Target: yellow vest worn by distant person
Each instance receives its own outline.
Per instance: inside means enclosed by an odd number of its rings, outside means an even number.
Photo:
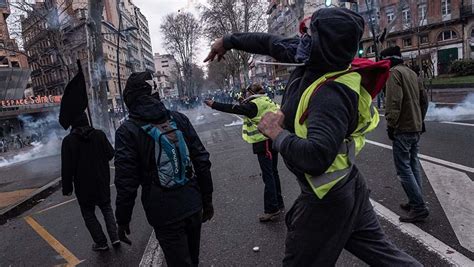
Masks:
[[[266,95],[262,95],[255,98],[250,101],[256,104],[258,111],[257,115],[253,118],[245,117],[243,122],[242,133],[242,138],[248,143],[252,144],[260,142],[268,139],[259,131],[257,127],[262,117],[268,112],[275,112],[279,109],[279,105],[274,102]]]
[[[326,170],[324,174],[316,177],[305,174],[306,179],[312,188],[317,197],[322,199],[331,189],[335,185],[350,173],[354,164],[356,155],[360,152],[365,144],[365,135],[369,132],[376,128],[379,122],[379,117],[377,109],[372,104],[372,98],[368,92],[361,86],[361,77],[359,73],[355,72],[350,72],[343,74],[349,70],[344,71],[328,73],[319,78],[304,91],[299,103],[295,119],[295,132],[298,137],[307,139],[307,119],[302,124],[299,120],[308,108],[309,102],[314,91],[327,80],[332,78],[334,81],[345,85],[355,92],[359,96],[358,105],[358,124],[356,129],[350,136],[350,138],[344,140],[340,147],[337,155],[331,166]]]

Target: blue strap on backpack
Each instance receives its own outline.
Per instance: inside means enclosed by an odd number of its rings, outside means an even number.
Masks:
[[[151,124],[147,124],[140,127],[155,140],[155,157],[158,170],[159,184],[163,187],[169,189],[174,189],[186,185],[189,181],[189,175],[188,171],[191,167],[191,163],[187,146],[182,132],[177,127],[173,118],[169,120],[172,130],[165,132],[161,132],[160,129]],[[167,136],[173,132],[176,134],[177,140],[176,144],[173,144]]]

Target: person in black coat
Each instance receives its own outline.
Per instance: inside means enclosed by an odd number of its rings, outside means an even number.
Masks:
[[[119,228],[119,238],[130,243],[127,236],[130,232],[129,225],[138,189],[141,185],[141,199],[148,222],[154,228],[156,236],[163,250],[168,266],[193,266],[199,264],[199,256],[201,224],[213,217],[212,195],[213,187],[210,168],[211,168],[210,155],[206,150],[189,120],[186,116],[181,113],[167,110],[156,92],[152,97],[152,91],[157,89],[153,87],[152,74],[148,72],[132,73],[128,80],[124,92],[124,99],[129,111],[129,119],[124,122],[116,132],[115,177],[115,183],[117,191],[116,206],[116,217]],[[172,118],[182,133],[188,150],[192,168],[187,176],[190,180],[181,187],[171,189],[165,188],[160,183],[155,152],[155,140],[141,128],[145,125],[151,125],[159,127],[167,122]]]
[[[110,194],[110,172],[109,161],[114,157],[114,150],[103,131],[95,129],[89,126],[87,117],[84,112],[72,122],[72,131],[63,139],[61,153],[61,159],[62,189],[63,195],[71,195],[74,190],[80,206],[81,212],[87,227],[94,241],[93,250],[99,251],[108,249],[107,240],[103,232],[100,224],[95,214],[95,207],[98,206],[103,214],[108,234],[111,242],[114,246],[118,246],[120,243],[118,236],[117,227],[111,205]]]
[[[284,266],[333,266],[344,248],[370,265],[381,266],[422,266],[419,262],[393,245],[387,238],[381,228],[369,199],[369,190],[362,175],[355,165],[347,176],[335,184],[323,198],[317,197],[308,181],[305,174],[317,177],[325,173],[332,164],[344,139],[348,138],[356,130],[358,123],[358,95],[349,87],[339,82],[328,81],[317,89],[309,101],[305,123],[307,130],[307,139],[300,138],[295,133],[295,122],[301,121],[297,114],[300,99],[308,87],[325,74],[345,70],[349,68],[357,52],[359,43],[364,31],[364,21],[362,17],[349,9],[341,8],[323,8],[316,11],[303,29],[304,35],[300,38],[290,38],[264,33],[233,33],[218,39],[212,46],[211,51],[205,61],[223,58],[226,52],[233,49],[256,54],[268,55],[280,62],[301,64],[291,72],[282,100],[281,111],[276,113],[267,113],[262,119],[258,127],[261,132],[273,140],[273,148],[281,154],[287,167],[294,173],[301,188],[301,194],[286,215],[287,232]]]

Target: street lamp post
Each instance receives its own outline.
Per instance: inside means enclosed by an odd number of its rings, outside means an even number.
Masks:
[[[120,63],[120,42],[121,36],[120,36],[122,32],[125,32],[138,30],[138,28],[133,26],[125,29],[121,30],[122,18],[121,14],[119,14],[119,21],[118,30],[116,30],[117,38],[116,50],[117,64],[117,69],[118,87],[121,100],[121,103],[123,118],[125,118],[125,113],[126,111],[123,96],[122,86],[121,82]]]

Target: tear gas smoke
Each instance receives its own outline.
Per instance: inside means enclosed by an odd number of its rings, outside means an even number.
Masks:
[[[451,108],[449,107],[436,107],[435,103],[430,103],[426,117],[426,121],[453,121],[466,120],[470,120],[474,119],[474,94],[469,94],[463,102]]]
[[[57,155],[60,154],[61,142],[66,133],[60,126],[58,122],[58,113],[53,113],[41,118],[36,118],[26,115],[19,116],[18,119],[22,122],[23,126],[22,132],[19,134],[24,140],[27,136],[31,142],[31,146],[27,146],[19,152],[9,157],[0,157],[0,167],[2,167],[26,161]]]

